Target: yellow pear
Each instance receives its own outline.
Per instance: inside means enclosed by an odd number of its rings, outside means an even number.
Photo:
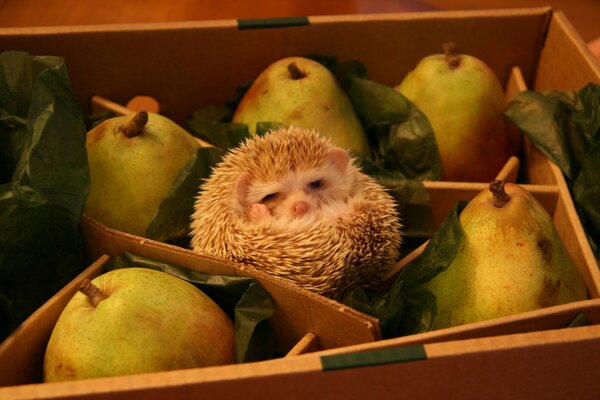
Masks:
[[[256,123],[261,122],[273,122],[316,130],[320,134],[329,138],[338,146],[357,153],[369,154],[370,149],[367,137],[349,99],[332,73],[323,64],[304,57],[287,57],[271,64],[255,80],[239,104],[233,116],[233,122],[246,123],[251,133],[256,133]]]
[[[79,292],[72,297],[60,315],[52,331],[44,356],[44,381],[51,382],[113,376],[230,364],[235,362],[235,337],[234,324],[223,310],[209,297],[193,285],[184,280],[164,272],[145,268],[134,267],[117,269],[103,274],[92,280],[84,281]]]
[[[90,189],[85,208],[85,213],[112,228],[133,234],[145,236],[148,227],[162,202],[181,171],[195,153],[199,145],[193,136],[167,117],[154,113],[142,111],[131,115],[116,117],[106,120],[88,132],[86,139],[86,144],[90,175]]]
[[[517,184],[492,181],[489,190],[483,191],[473,198],[460,214],[459,220],[464,236],[454,259],[447,269],[431,280],[426,286],[436,296],[438,309],[433,328],[437,329],[524,312],[555,305],[586,299],[587,293],[585,284],[576,266],[571,259],[557,232],[550,216],[529,191]]]
[[[504,116],[505,99],[502,86],[494,71],[480,59],[469,55],[457,54],[454,43],[448,43],[444,45],[445,54],[434,54],[423,58],[395,89],[416,105],[427,117],[433,129],[442,163],[443,180],[452,181],[488,182],[494,178],[509,158],[517,153],[519,148],[519,136],[509,128]]]

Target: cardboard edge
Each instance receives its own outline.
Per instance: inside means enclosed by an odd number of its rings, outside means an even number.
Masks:
[[[8,27],[4,27],[0,29],[0,36],[19,36],[23,35],[32,36],[46,36],[70,34],[82,34],[104,32],[108,33],[121,32],[128,32],[154,30],[185,30],[201,28],[206,29],[210,29],[237,28],[237,20],[233,19],[221,19],[219,20],[176,21],[170,22],[147,22],[112,24],[100,24],[57,26]]]
[[[184,30],[201,28],[206,29],[216,28],[239,29],[239,19],[215,19],[210,20],[175,21],[169,22],[142,22],[134,23],[55,26],[13,27],[5,27],[0,29],[0,36],[41,36],[71,34],[75,33],[79,34],[103,32],[122,32],[156,30]],[[360,14],[320,15],[307,16],[309,25],[314,24],[343,23],[367,21],[398,21],[432,19],[510,18],[510,17],[543,15],[552,13],[552,7],[548,6],[540,7],[519,7],[492,9],[449,11],[433,11],[378,13]],[[277,29],[281,27],[277,26],[270,29]]]
[[[515,7],[492,9],[428,11],[410,12],[375,13],[363,14],[341,15],[328,15],[310,16],[310,20],[311,24],[327,23],[334,22],[343,22],[380,21],[401,21],[412,20],[435,19],[495,18],[542,15],[552,13],[552,6],[543,6],[541,7]]]
[[[551,168],[558,187],[559,195],[557,206],[559,216],[565,216],[554,223],[560,222],[564,228],[563,241],[570,241],[575,243],[575,246],[567,246],[567,249],[575,249],[570,251],[571,257],[580,262],[576,264],[584,264],[589,267],[581,271],[584,275],[590,292],[590,296],[596,297],[600,296],[600,266],[590,245],[581,221],[577,212],[566,181],[559,167],[552,163]]]
[[[95,32],[101,31],[106,32],[119,32],[151,30],[181,30],[201,28],[207,29],[214,28],[230,28],[239,29],[239,19],[215,19],[210,20],[175,21],[169,22],[148,22],[113,24],[76,25],[66,26],[5,27],[0,30],[0,35],[21,35],[40,36]],[[361,14],[322,15],[307,16],[309,24],[315,24],[335,22],[356,22],[364,20],[398,20],[452,18],[463,18],[508,17],[538,15],[550,12],[551,7],[524,7],[522,8],[509,8],[490,10],[448,11],[441,12],[437,11],[421,11],[416,16],[414,12],[405,12]],[[270,29],[280,28],[278,25]]]
[[[94,380],[95,386],[88,380],[40,385],[36,384],[14,387],[0,388],[0,399],[49,398],[66,398],[70,397],[101,398],[117,394],[132,399],[153,399],[164,398],[167,394],[170,398],[203,392],[206,398],[223,398],[235,393],[246,393],[248,397],[257,396],[264,398],[309,398],[313,395],[334,396],[352,391],[373,393],[375,381],[379,382],[376,386],[388,391],[393,390],[398,394],[396,385],[378,386],[394,376],[397,383],[412,381],[409,374],[399,374],[400,370],[418,372],[419,367],[436,375],[447,375],[452,372],[439,367],[438,362],[445,362],[446,367],[460,363],[461,367],[453,373],[459,375],[466,370],[488,366],[494,375],[505,375],[500,371],[493,371],[498,359],[511,354],[521,358],[524,351],[547,354],[552,353],[560,354],[564,357],[552,357],[554,364],[563,364],[566,356],[579,362],[588,357],[600,357],[600,325],[582,327],[523,333],[481,338],[430,343],[418,347],[423,357],[411,360],[399,360],[385,364],[386,368],[381,369],[377,363],[366,365],[356,364],[330,371],[324,371],[323,364],[324,357],[353,356],[357,349],[349,347],[337,352],[317,352],[284,359],[222,367],[215,367],[100,379]],[[370,367],[378,370],[368,373],[370,385],[348,387],[349,383],[364,377]],[[448,385],[463,385],[470,380],[467,375],[458,380],[447,381],[443,388],[447,391]],[[369,352],[382,352],[377,348],[360,350],[360,356],[370,356]],[[426,388],[420,383],[411,390],[422,394]],[[545,380],[548,375],[536,374],[538,380]],[[481,394],[481,387],[472,387],[472,391]],[[595,373],[590,370],[586,375],[586,379]],[[515,374],[510,373],[510,378],[519,379]],[[531,377],[523,376],[526,381]],[[586,386],[583,390],[591,389]]]

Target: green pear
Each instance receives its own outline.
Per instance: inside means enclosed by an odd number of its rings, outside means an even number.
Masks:
[[[91,281],[85,280],[79,291],[72,297],[61,313],[52,332],[45,352],[43,373],[45,382],[62,381],[153,372],[229,364],[235,361],[235,344],[233,323],[220,307],[209,297],[190,283],[164,272],[143,268],[120,268],[103,274]]]
[[[426,115],[433,129],[442,162],[443,180],[454,181],[488,182],[494,179],[508,159],[519,151],[519,136],[510,128],[504,116],[505,99],[502,86],[493,70],[481,60],[469,55],[457,55],[454,43],[446,43],[444,46],[445,54],[433,54],[422,59],[412,71],[408,73],[396,89],[414,104]]]
[[[261,122],[276,122],[287,126],[291,125],[315,130],[322,135],[330,138],[334,144],[356,153],[369,154],[370,149],[367,137],[349,99],[332,73],[323,64],[303,57],[288,57],[272,63],[257,77],[240,102],[233,116],[233,122],[246,123],[251,133],[256,133],[256,123]]]
[[[517,184],[493,181],[488,190],[483,191],[473,198],[460,214],[459,220],[464,236],[453,260],[446,270],[434,277],[426,286],[436,296],[438,309],[433,329],[449,327],[529,311],[560,304],[586,299],[588,294],[583,279],[560,238],[550,216],[529,191]]]
[[[170,119],[155,113],[142,111],[131,115],[116,117],[106,120],[88,132],[86,142],[90,176],[90,188],[84,213],[112,228],[140,236],[144,236],[159,207],[181,171],[195,153],[199,145],[194,137]]]

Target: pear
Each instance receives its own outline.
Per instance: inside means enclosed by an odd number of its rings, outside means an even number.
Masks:
[[[464,236],[453,260],[446,270],[434,277],[426,286],[436,297],[438,310],[433,328],[438,329],[525,312],[555,305],[586,299],[587,295],[586,286],[576,266],[570,257],[557,232],[550,216],[529,191],[517,184],[493,181],[488,188],[473,198],[460,214],[459,220]]]
[[[146,268],[133,267],[117,269],[103,274],[92,280],[84,280],[79,291],[71,298],[61,313],[52,331],[44,356],[44,381],[50,382],[73,380],[229,364],[235,362],[235,344],[233,323],[223,310],[208,296],[190,283],[167,273]]]
[[[369,154],[370,150],[368,139],[350,101],[333,74],[321,63],[302,57],[287,57],[272,63],[257,77],[240,102],[233,116],[233,122],[246,123],[251,133],[256,133],[256,123],[261,122],[273,122],[316,130],[320,134],[330,138],[333,143],[344,149],[360,154]]]
[[[130,115],[110,118],[89,131],[86,138],[86,144],[90,175],[90,188],[84,212],[91,217],[112,228],[145,237],[147,229],[158,209],[180,172],[196,152],[199,145],[195,138],[172,120],[159,114],[143,111]]]
[[[481,60],[469,55],[457,55],[455,43],[445,43],[444,48],[445,54],[434,54],[423,58],[411,72],[395,88],[422,111],[428,119],[433,129],[441,158],[443,173],[442,179],[448,181],[488,182],[495,177],[509,158],[519,151],[519,135],[510,128],[504,116],[505,99],[502,86],[495,72]]]

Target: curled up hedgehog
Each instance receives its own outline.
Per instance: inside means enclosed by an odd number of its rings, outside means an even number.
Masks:
[[[327,139],[310,130],[288,127],[271,131],[263,136],[254,136],[226,154],[201,187],[195,203],[191,226],[191,247],[197,252],[243,263],[290,281],[302,287],[334,299],[340,299],[357,285],[365,287],[379,287],[386,271],[398,259],[401,242],[401,226],[395,202],[385,189],[364,173],[355,165],[348,152],[334,145]]]

